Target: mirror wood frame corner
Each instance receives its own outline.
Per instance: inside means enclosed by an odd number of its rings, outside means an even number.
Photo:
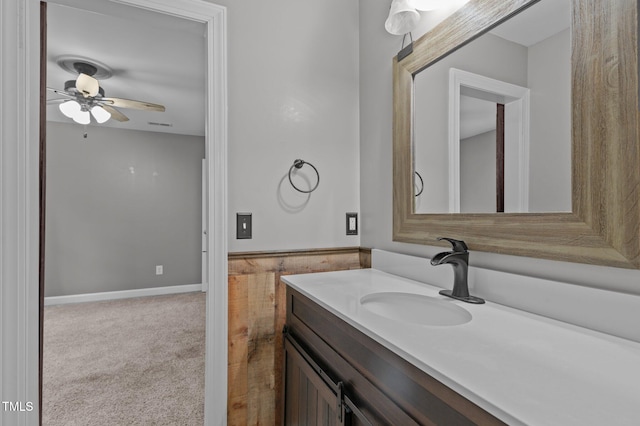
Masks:
[[[413,83],[415,74],[532,4],[539,0],[470,0],[467,4],[415,42],[412,54],[399,62],[395,56],[393,62],[393,241],[432,245],[442,245],[435,238],[445,236],[465,240],[471,250],[483,251],[564,261],[640,269],[640,176],[638,68],[638,33],[637,0],[572,0],[571,45],[572,117],[572,213],[430,214],[414,214],[413,155]]]

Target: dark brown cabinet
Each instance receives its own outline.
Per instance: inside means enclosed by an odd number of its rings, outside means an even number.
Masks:
[[[341,423],[338,418],[337,411],[340,407],[334,389],[327,383],[321,377],[304,358],[302,354],[293,345],[290,340],[285,339],[285,386],[286,390],[285,419],[285,425],[327,425],[332,426]]]
[[[287,320],[285,344],[285,425],[332,425],[336,424],[355,425],[365,424],[384,425],[503,425],[503,422],[397,355],[290,287],[287,287]]]
[[[292,336],[287,334],[284,340],[285,344],[285,391],[286,397],[284,421],[285,425],[330,426],[340,425],[351,426],[371,426],[372,422],[369,422],[345,393],[343,382],[334,382],[315,362]]]

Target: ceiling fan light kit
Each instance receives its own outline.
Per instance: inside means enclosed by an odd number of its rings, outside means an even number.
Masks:
[[[59,109],[65,116],[72,119],[79,124],[90,124],[90,119],[89,112],[93,116],[97,123],[101,124],[107,121],[111,118],[111,114],[99,105],[95,105],[88,111],[84,105],[81,106],[76,100],[69,100],[59,105]]]
[[[74,116],[80,112],[81,112],[81,107],[79,103],[73,100],[71,100],[60,104],[59,107],[60,111],[67,117],[70,118],[74,118]]]
[[[79,124],[81,124],[86,125],[90,123],[90,115],[88,111],[85,111],[81,110],[80,112],[76,114],[73,118],[73,120]]]
[[[111,114],[102,107],[98,105],[91,107],[91,113],[97,123],[101,124],[107,121],[111,118]]]

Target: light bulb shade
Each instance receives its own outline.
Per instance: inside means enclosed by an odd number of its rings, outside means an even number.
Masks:
[[[446,4],[448,0],[409,0],[410,5],[416,9],[420,11],[429,11],[438,9],[443,8]]]
[[[80,73],[76,81],[76,89],[85,97],[93,97],[98,94],[100,89],[98,80],[86,74]]]
[[[75,122],[79,124],[83,124],[86,125],[90,123],[90,115],[89,111],[84,110],[80,110],[72,117]]]
[[[93,107],[92,106],[91,113],[97,122],[101,124],[105,122],[111,118],[111,114],[103,108],[97,105]]]
[[[73,100],[71,100],[60,104],[59,107],[60,111],[67,117],[69,118],[73,118],[77,113],[81,111],[81,107],[79,103]]]
[[[416,26],[420,18],[420,14],[411,3],[410,0],[392,0],[389,16],[385,22],[385,29],[390,33],[396,35],[402,35],[411,32]]]

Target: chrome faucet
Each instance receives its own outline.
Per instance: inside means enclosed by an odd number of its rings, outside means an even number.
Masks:
[[[445,264],[452,264],[454,272],[454,284],[452,290],[443,290],[439,292],[440,294],[469,303],[480,304],[485,302],[483,299],[470,295],[468,288],[468,268],[469,254],[467,245],[464,241],[447,238],[438,238],[438,240],[447,240],[452,246],[452,251],[442,252],[434,256],[431,260],[431,265],[435,266]]]

